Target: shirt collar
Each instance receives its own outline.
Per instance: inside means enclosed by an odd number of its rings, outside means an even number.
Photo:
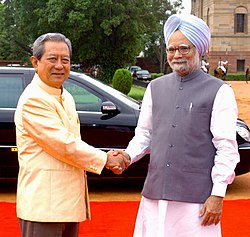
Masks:
[[[60,89],[49,86],[41,80],[37,73],[34,75],[33,82],[35,83],[44,90],[48,93],[53,95],[57,95],[55,96],[61,95],[63,91],[63,87]]]

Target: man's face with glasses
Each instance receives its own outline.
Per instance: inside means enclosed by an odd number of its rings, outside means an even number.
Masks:
[[[194,45],[178,30],[174,32],[170,38],[168,45],[166,49],[168,62],[171,68],[175,71],[181,76],[185,76],[189,74],[195,70],[200,67],[200,61],[199,54]]]

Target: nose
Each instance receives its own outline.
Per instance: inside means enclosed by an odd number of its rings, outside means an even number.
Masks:
[[[182,54],[180,53],[178,49],[176,49],[174,53],[174,57],[182,57]]]
[[[60,69],[64,68],[63,67],[63,64],[61,59],[58,59],[55,65],[55,68]]]

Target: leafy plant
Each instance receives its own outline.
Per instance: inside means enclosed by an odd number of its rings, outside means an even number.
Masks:
[[[114,88],[127,95],[131,89],[133,80],[131,74],[129,70],[125,69],[117,69],[115,72],[115,73],[112,80],[112,84]]]

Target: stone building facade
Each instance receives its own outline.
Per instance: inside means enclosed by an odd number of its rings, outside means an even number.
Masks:
[[[216,68],[217,68],[219,59],[229,62],[228,73],[241,73],[245,71],[248,66],[250,69],[250,0],[229,0],[225,1],[219,0],[191,0],[191,13],[203,19],[208,25],[211,31],[211,41],[209,50],[207,53],[207,59],[210,65],[210,72]]]

